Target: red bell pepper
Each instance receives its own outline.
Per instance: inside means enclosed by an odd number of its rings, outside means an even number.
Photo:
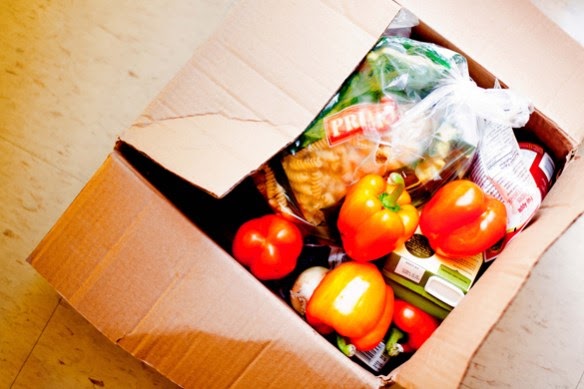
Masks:
[[[422,209],[420,217],[420,228],[422,232],[428,239],[430,246],[438,253],[446,257],[457,258],[473,255],[483,252],[504,237],[506,230],[507,214],[504,204],[490,195],[485,194],[479,186],[468,180],[455,180],[440,188]]]
[[[343,246],[348,256],[357,261],[369,261],[377,259],[392,252],[399,244],[404,242],[412,236],[416,229],[419,218],[418,211],[411,203],[411,199],[405,188],[403,177],[397,173],[391,173],[387,181],[379,175],[373,174],[366,175],[350,188],[341,207],[337,224],[340,233]]]
[[[237,231],[233,243],[232,250],[234,258],[243,265],[250,268],[251,273],[261,280],[269,280],[282,278],[293,271],[303,247],[303,237],[301,232],[295,224],[281,216],[269,214],[250,220],[241,225]]]

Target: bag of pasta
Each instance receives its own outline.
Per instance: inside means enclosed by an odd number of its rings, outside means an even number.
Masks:
[[[484,91],[470,79],[466,60],[462,55],[434,44],[421,42],[408,38],[392,36],[383,36],[309,126],[294,143],[262,169],[256,176],[256,181],[272,207],[278,212],[294,216],[308,225],[322,229],[317,235],[330,238],[335,213],[349,186],[364,175],[370,173],[386,175],[394,171],[401,173],[415,205],[420,205],[440,187],[450,180],[463,177],[469,168],[480,139],[480,121],[479,109],[472,103],[482,104],[484,99],[469,98]]]

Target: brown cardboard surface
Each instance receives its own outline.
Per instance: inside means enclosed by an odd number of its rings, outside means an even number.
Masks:
[[[122,157],[113,153],[32,255],[30,262],[59,292],[65,299],[110,339],[175,382],[186,387],[249,387],[249,383],[287,387],[343,384],[351,387],[377,387],[379,381],[343,356],[284,305],[226,253],[220,249],[148,184]],[[328,373],[334,366],[335,376],[332,380]]]
[[[171,171],[218,196],[223,195],[238,182],[290,142],[303,131],[363,57],[399,10],[399,6],[391,1],[372,0],[364,8],[360,1],[317,1],[307,0],[291,3],[249,1],[239,1],[222,26],[207,43],[202,46],[186,66],[146,111],[135,125],[123,133],[121,139],[142,151]]]

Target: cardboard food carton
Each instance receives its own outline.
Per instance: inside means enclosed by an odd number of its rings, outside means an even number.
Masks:
[[[401,6],[388,0],[264,2],[251,0],[236,2],[224,23],[135,123],[123,133],[111,154],[28,260],[72,306],[115,343],[183,387],[375,387],[395,385],[407,387],[457,387],[462,380],[473,355],[522,286],[542,254],[584,210],[584,187],[576,184],[584,170],[584,163],[572,157],[584,134],[583,93],[584,49],[566,36],[527,2],[401,1],[422,20],[414,32],[415,37],[457,50],[468,58],[472,77],[482,86],[491,87],[495,79],[532,99],[536,108],[526,130],[546,145],[562,172],[531,225],[510,244],[414,356],[388,376],[376,377],[344,356],[229,255],[230,241],[238,225],[252,215],[268,210],[248,176],[301,133],[373,45]]]
[[[407,241],[399,246],[385,259],[382,271],[387,283],[391,285],[396,297],[409,301],[434,316],[443,319],[464,297],[478,277],[483,265],[483,253],[453,260],[442,256],[434,252],[429,245],[427,238],[422,235],[420,229]]]

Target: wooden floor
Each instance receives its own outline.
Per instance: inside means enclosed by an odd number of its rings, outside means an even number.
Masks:
[[[107,0],[88,2],[64,0],[2,0],[0,4],[0,219],[0,388],[123,388],[176,387],[171,383],[109,342],[78,314],[58,298],[56,293],[26,262],[27,256],[60,215],[112,149],[117,134],[137,117],[146,105],[170,79],[220,20],[232,2],[228,0],[167,1]],[[580,258],[584,249],[584,219],[580,218],[560,241],[548,251],[509,310],[476,356],[462,387],[559,388],[584,388],[584,294],[580,291],[584,278],[584,262]],[[577,0],[533,0],[553,19],[584,44],[584,2]]]

